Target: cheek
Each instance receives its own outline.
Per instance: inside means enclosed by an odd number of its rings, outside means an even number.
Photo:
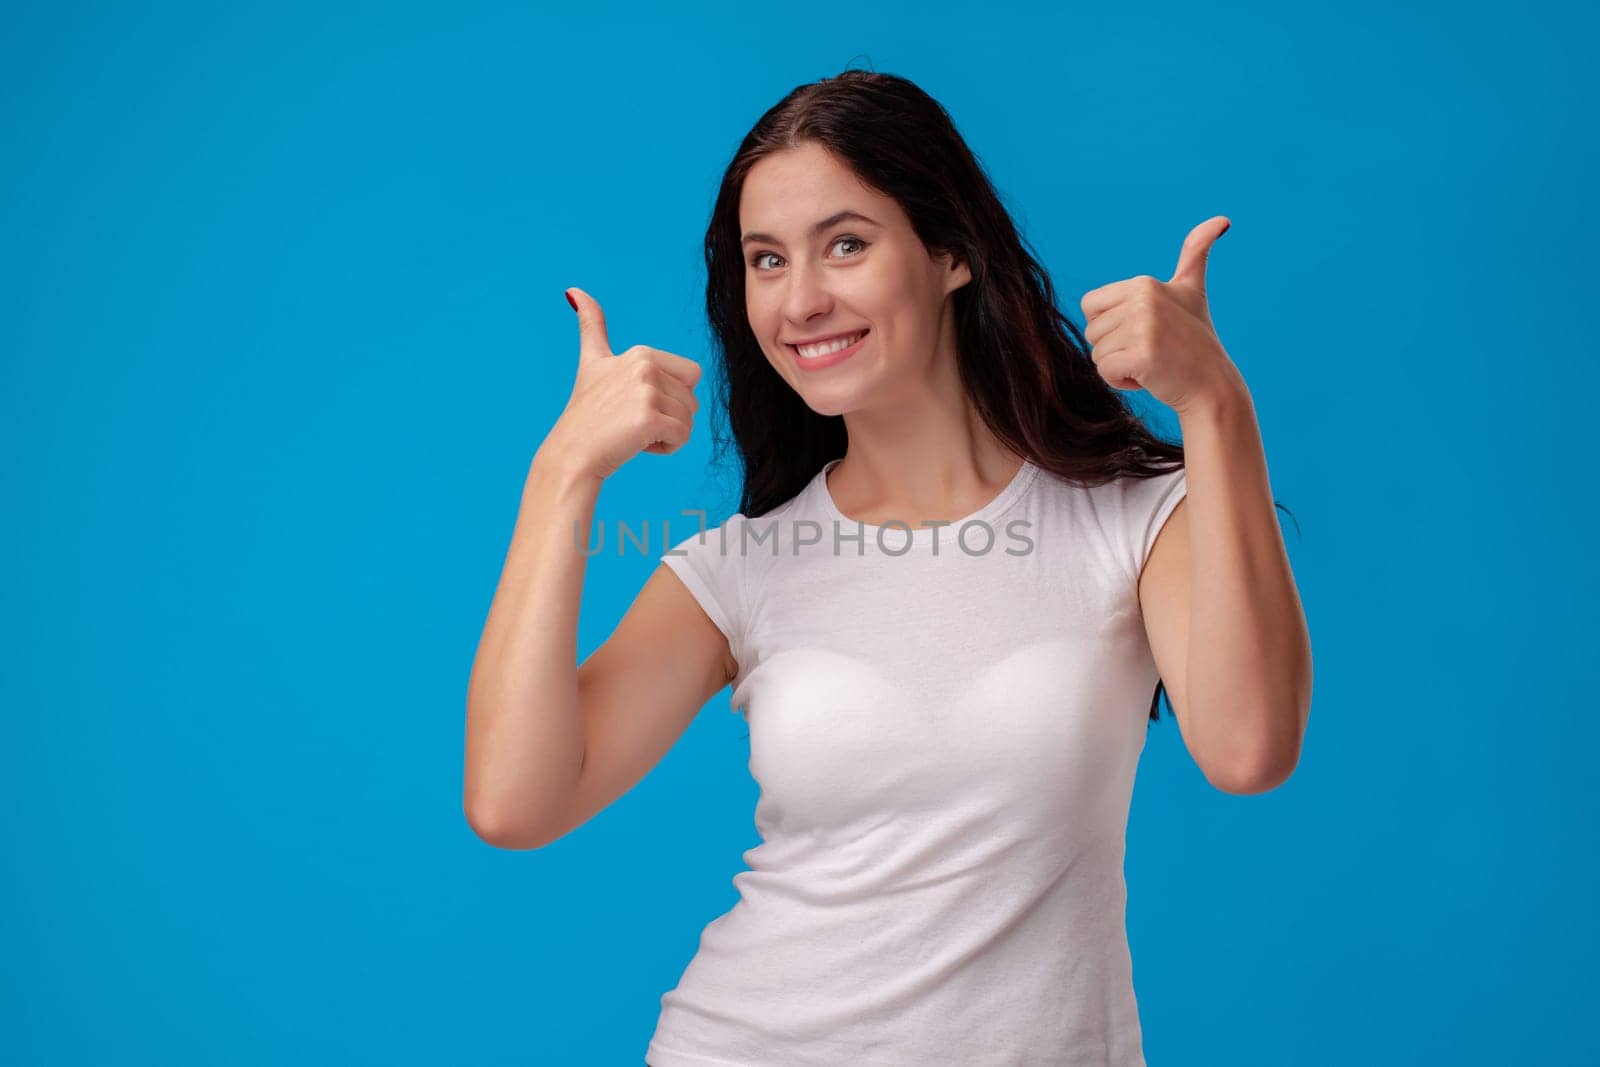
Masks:
[[[773,306],[770,300],[763,296],[746,296],[746,316],[749,326],[764,346],[780,334],[782,314],[780,308]]]
[[[766,362],[778,376],[787,380],[789,373],[789,368],[786,362],[786,353],[776,350],[780,347],[777,342],[769,340],[767,335],[758,335],[759,346]]]

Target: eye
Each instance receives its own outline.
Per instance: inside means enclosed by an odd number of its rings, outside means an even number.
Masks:
[[[770,256],[776,259],[783,258],[771,252],[762,251],[754,254],[750,260],[750,265],[759,272],[763,271],[761,264],[764,257]],[[846,241],[859,247],[864,250],[868,243],[861,239],[850,235],[845,235],[835,239],[830,248]],[[852,256],[861,254],[859,252],[849,254]]]

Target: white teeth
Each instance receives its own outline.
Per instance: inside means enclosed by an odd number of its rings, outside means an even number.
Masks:
[[[827,342],[814,345],[796,346],[796,350],[802,358],[817,358],[840,350],[853,344],[865,334],[864,330],[853,335]]]

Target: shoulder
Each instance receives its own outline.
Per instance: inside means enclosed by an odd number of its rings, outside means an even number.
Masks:
[[[1051,476],[1051,494],[1057,507],[1071,512],[1076,527],[1102,544],[1116,557],[1116,566],[1127,580],[1137,581],[1163,527],[1186,495],[1186,470],[1180,466],[1153,474],[1123,473],[1095,485],[1079,485]]]

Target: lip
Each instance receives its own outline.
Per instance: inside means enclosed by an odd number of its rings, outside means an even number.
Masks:
[[[800,356],[796,346],[792,344],[788,345],[798,368],[803,371],[815,371],[825,369],[850,358],[858,352],[870,336],[870,327],[862,333],[861,338],[846,348],[815,359],[807,359]],[[851,330],[835,336],[848,336]]]
[[[860,332],[869,328],[859,327],[849,330],[841,331],[828,335],[823,335],[797,342],[784,342],[793,345],[809,345],[831,341]]]

